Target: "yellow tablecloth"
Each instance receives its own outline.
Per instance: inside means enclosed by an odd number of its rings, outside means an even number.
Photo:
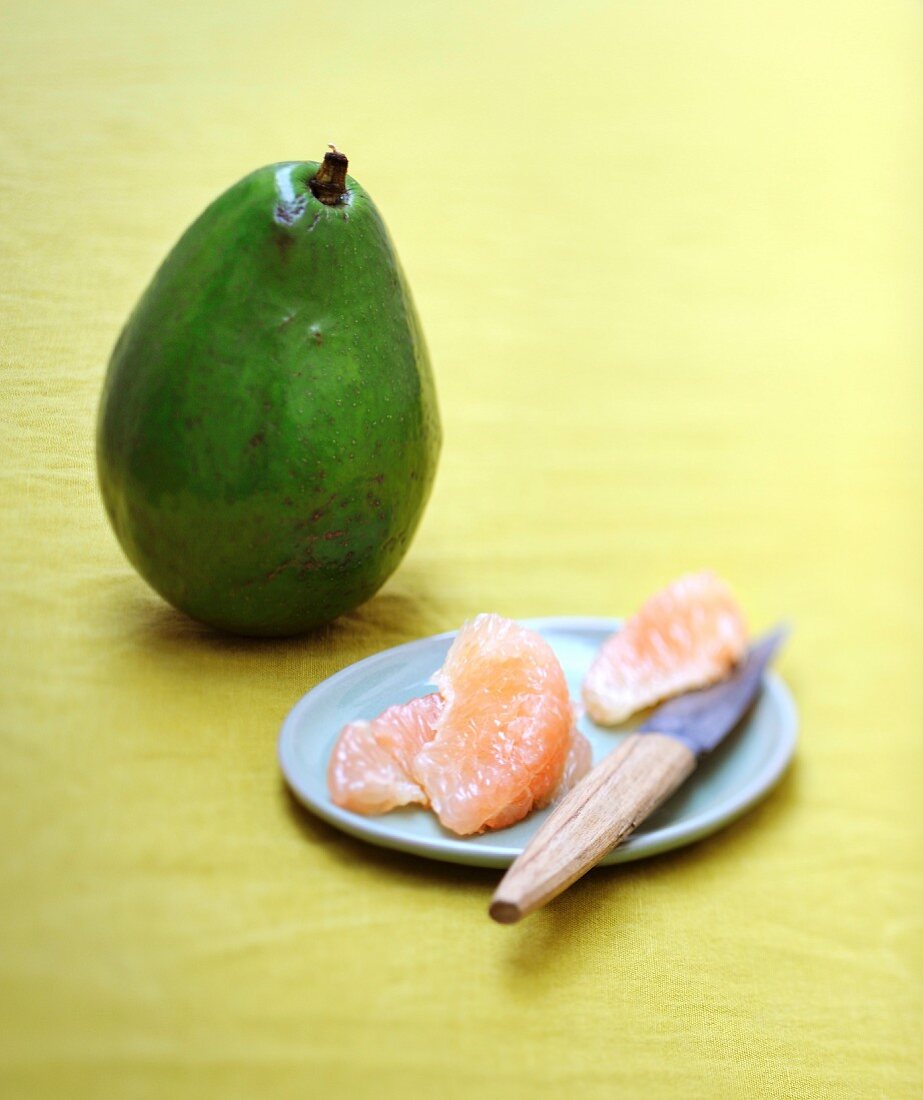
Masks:
[[[921,613],[923,569],[921,394],[921,14],[910,0],[564,3],[46,3],[6,3],[0,16],[0,217],[2,756],[0,891],[0,1089],[4,1096],[223,1097],[908,1097],[921,1095]],[[416,295],[437,372],[446,436],[440,475],[422,528],[403,567],[371,603],[310,639],[265,643],[217,637],[165,607],[129,568],[107,526],[94,484],[93,418],[108,353],[124,317],[176,236],[217,192],[259,163],[320,155],[329,140],[341,146],[387,218]],[[368,849],[299,812],[282,789],[274,751],[279,722],[303,691],[359,657],[491,610],[514,616],[623,613],[675,574],[707,564],[729,578],[757,628],[788,615],[797,630],[779,665],[801,708],[798,762],[767,802],[724,832],[681,852],[593,874],[547,910],[513,929],[489,923],[485,907],[496,876]]]

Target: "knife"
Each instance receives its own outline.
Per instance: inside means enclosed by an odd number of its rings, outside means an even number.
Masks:
[[[730,676],[709,688],[680,695],[658,707],[637,730],[628,736],[564,797],[503,877],[489,905],[490,916],[499,923],[513,924],[560,894],[628,836],[690,776],[700,755],[712,751],[739,722],[759,693],[765,669],[789,632],[783,625],[758,640]]]

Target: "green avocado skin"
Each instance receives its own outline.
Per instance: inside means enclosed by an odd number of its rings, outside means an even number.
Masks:
[[[164,599],[196,619],[233,633],[288,636],[328,622],[372,596],[399,564],[416,529],[430,492],[442,439],[429,359],[413,302],[383,221],[370,198],[350,176],[344,201],[329,207],[314,197],[308,184],[320,167],[315,161],[271,165],[252,172],[215,200],[182,236],[139,301],[112,353],[99,409],[96,459],[102,496],[115,533],[132,564]]]

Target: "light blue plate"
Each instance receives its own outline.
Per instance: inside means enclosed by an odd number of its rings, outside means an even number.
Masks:
[[[297,703],[283,723],[279,741],[279,756],[283,774],[296,797],[313,812],[339,829],[371,843],[443,861],[504,868],[520,853],[549,811],[537,811],[510,828],[462,839],[443,829],[430,811],[405,808],[372,818],[335,807],[328,796],[325,773],[333,744],[343,726],[354,719],[375,717],[389,706],[432,692],[431,677],[441,665],[456,632],[449,632],[395,647],[355,663],[322,682]],[[777,783],[794,753],[798,717],[791,697],[781,678],[770,672],[758,701],[743,723],[699,767],[683,787],[624,843],[601,861],[606,864],[628,861],[679,847],[716,831],[746,811]],[[525,621],[551,644],[564,667],[573,699],[579,699],[582,678],[603,640],[620,626],[619,620],[587,618],[550,618]],[[594,763],[610,752],[630,728],[615,732],[599,727],[584,716],[578,725],[592,743]]]

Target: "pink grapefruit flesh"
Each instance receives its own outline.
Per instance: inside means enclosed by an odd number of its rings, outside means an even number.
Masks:
[[[461,835],[509,826],[564,793],[590,769],[591,746],[577,730],[563,672],[550,646],[536,633],[498,615],[481,615],[460,630],[436,679],[440,692],[386,711],[375,720],[350,723],[339,736],[328,767],[328,785],[334,803],[360,813],[380,813],[411,802],[431,806],[445,827]]]
[[[616,725],[635,712],[677,694],[706,686],[726,676],[746,651],[747,632],[743,616],[727,585],[709,571],[683,576],[645,602],[618,632],[607,639],[592,663],[583,683],[582,696],[589,716],[600,725]]]

